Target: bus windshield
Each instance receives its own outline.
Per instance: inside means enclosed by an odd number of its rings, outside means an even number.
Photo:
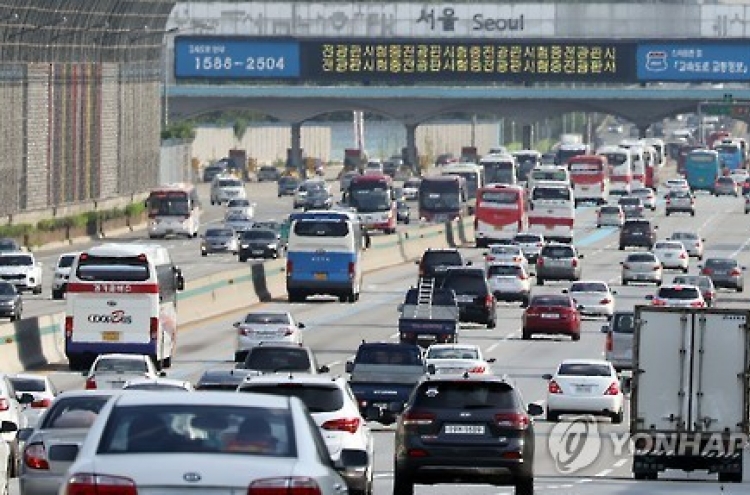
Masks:
[[[483,164],[485,172],[485,177],[486,183],[502,183],[509,184],[514,182],[515,176],[515,168],[513,162],[485,162]]]
[[[294,226],[294,234],[303,237],[346,237],[349,233],[349,227],[346,222],[338,221],[314,220],[302,220],[296,222]]]
[[[566,188],[554,187],[538,187],[533,189],[532,200],[559,200],[570,201],[571,197],[570,190]]]
[[[555,170],[538,170],[532,171],[532,178],[536,181],[559,181],[564,182],[568,179],[567,175],[565,171],[560,169]]]
[[[518,199],[518,193],[510,191],[487,191],[482,194],[481,199],[481,203],[502,204],[513,204],[517,203]]]
[[[361,213],[364,213],[390,210],[392,206],[392,201],[386,188],[379,189],[355,189],[351,190],[350,205],[355,208]]]
[[[627,161],[628,157],[627,153],[602,153],[602,156],[606,157],[609,164],[613,166],[617,166],[622,165]]]
[[[117,282],[142,282],[148,280],[150,276],[148,261],[140,257],[114,257],[88,256],[84,259],[81,259],[77,268],[76,275],[78,279],[86,281]]]
[[[148,201],[149,213],[150,216],[163,215],[189,215],[190,211],[190,206],[188,196],[185,192],[172,192],[168,193],[157,193],[150,196]]]
[[[452,211],[460,208],[460,195],[456,192],[451,193],[447,192],[430,192],[419,196],[421,206],[428,209],[439,211],[439,210]]]
[[[443,175],[448,175],[462,177],[465,179],[467,187],[468,193],[468,198],[475,198],[477,190],[479,187],[479,177],[478,173],[474,172],[447,172]]]

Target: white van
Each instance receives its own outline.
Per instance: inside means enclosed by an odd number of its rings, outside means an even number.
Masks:
[[[384,174],[384,170],[383,163],[378,160],[371,160],[365,165],[364,175],[380,175]]]
[[[223,175],[217,175],[212,181],[210,195],[210,201],[212,205],[225,203],[232,199],[243,199],[247,197],[243,181],[233,176]]]
[[[63,299],[67,286],[69,275],[75,258],[81,252],[72,252],[61,254],[59,257],[55,269],[51,288],[52,294],[52,299],[56,300]]]

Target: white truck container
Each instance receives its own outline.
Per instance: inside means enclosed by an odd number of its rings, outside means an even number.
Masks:
[[[634,447],[633,470],[636,479],[656,479],[659,472],[668,469],[679,469],[684,471],[705,470],[718,473],[720,482],[742,482],[743,451],[748,433],[748,394],[750,330],[750,310],[708,308],[675,308],[635,306],[634,366],[631,398],[630,431]]]

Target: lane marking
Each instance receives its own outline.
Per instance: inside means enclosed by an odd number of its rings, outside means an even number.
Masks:
[[[613,466],[616,468],[619,468],[625,465],[628,461],[628,459],[621,459],[616,462],[615,462]]]
[[[493,344],[484,351],[486,353],[490,353],[494,351],[500,344],[500,342],[495,342],[497,343]]]
[[[602,471],[596,474],[595,473],[595,477],[605,477],[609,475],[613,470],[614,469],[606,469]]]
[[[750,238],[747,238],[737,250],[730,254],[730,257],[733,258],[735,257],[747,247],[750,243]]]

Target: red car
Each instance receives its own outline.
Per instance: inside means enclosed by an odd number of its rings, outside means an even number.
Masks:
[[[567,295],[558,295],[549,294],[533,296],[523,315],[522,339],[529,340],[534,334],[557,335],[562,334],[570,336],[574,342],[580,340],[581,316],[572,298]]]

